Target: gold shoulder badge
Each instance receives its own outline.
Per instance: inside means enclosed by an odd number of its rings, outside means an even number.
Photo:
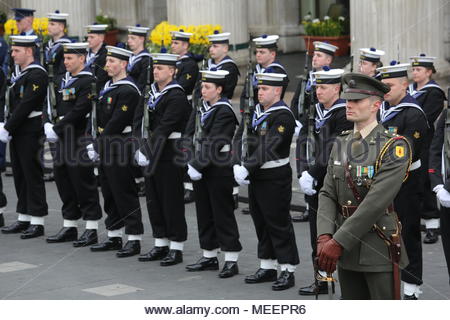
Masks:
[[[33,91],[36,91],[39,87],[39,85],[32,84],[33,88]]]
[[[188,80],[193,77],[189,74],[186,74],[186,79]]]
[[[277,128],[277,129],[279,133],[284,133],[285,129],[285,127],[281,125]]]
[[[122,111],[126,112],[128,110],[128,106],[126,105],[124,105],[121,107]]]
[[[415,131],[413,135],[413,136],[415,139],[419,139],[421,137],[419,132],[417,131]]]
[[[396,146],[395,149],[395,155],[399,158],[401,158],[405,156],[405,151],[403,146]]]

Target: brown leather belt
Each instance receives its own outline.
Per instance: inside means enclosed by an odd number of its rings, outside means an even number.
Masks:
[[[344,218],[348,218],[353,215],[356,210],[357,210],[358,206],[344,205],[342,205],[341,208],[341,214]],[[394,212],[394,208],[392,204],[387,207],[386,212],[391,213],[389,212]]]

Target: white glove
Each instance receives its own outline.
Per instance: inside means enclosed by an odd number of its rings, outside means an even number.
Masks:
[[[11,138],[8,131],[5,128],[4,130],[4,125],[2,122],[2,125],[0,127],[0,141],[6,143],[11,140]]]
[[[234,165],[233,167],[234,177],[236,182],[240,185],[246,185],[250,184],[250,181],[248,179],[246,180],[249,174],[248,170],[243,166],[241,165]]]
[[[188,170],[187,172],[192,181],[197,181],[202,179],[202,174],[189,164],[188,165]]]
[[[432,190],[437,193],[436,194],[436,195],[439,201],[443,207],[450,208],[450,193],[442,186],[444,185],[438,185]]]
[[[99,159],[99,155],[95,150],[93,144],[91,143],[86,147],[89,159],[94,162],[98,160]]]
[[[59,138],[58,136],[53,129],[53,124],[46,122],[44,125],[44,129],[46,137],[48,142],[53,143],[55,143]]]
[[[298,120],[294,121],[296,122],[295,132],[294,133],[294,137],[298,137],[300,133],[301,127],[302,129],[302,125]]]
[[[139,150],[137,150],[134,157],[136,162],[137,162],[139,166],[144,167],[149,165],[150,163],[150,162],[144,154]]]
[[[299,179],[300,189],[301,187],[302,192],[309,196],[311,196],[317,193],[317,192],[314,188],[315,180],[307,171],[303,171],[301,176]]]

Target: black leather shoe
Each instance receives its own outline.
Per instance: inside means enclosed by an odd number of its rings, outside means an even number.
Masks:
[[[269,282],[273,282],[277,280],[277,270],[271,269],[264,269],[260,268],[252,275],[250,275],[245,278],[245,282],[248,283],[258,283]]]
[[[12,224],[1,229],[2,233],[6,234],[10,234],[21,233],[26,230],[27,230],[30,225],[30,222],[18,221],[17,221]]]
[[[194,202],[194,192],[192,190],[188,190],[186,189],[184,193],[184,203],[190,203]]]
[[[241,213],[246,215],[250,214],[250,208],[248,207],[244,208],[241,210]]]
[[[309,286],[300,288],[299,291],[299,295],[309,296],[316,295],[316,290],[317,292],[317,294],[328,294],[328,291],[327,282],[323,281],[318,281],[318,283],[317,287],[315,283],[313,283]],[[334,292],[334,284],[333,286],[333,294]]]
[[[113,250],[118,250],[122,249],[122,238],[118,237],[110,237],[112,238],[108,238],[105,242],[94,245],[90,247],[90,250],[94,252],[106,251]]]
[[[152,261],[161,260],[165,257],[166,257],[169,251],[169,247],[168,246],[158,247],[154,246],[148,253],[139,256],[138,260],[142,262]]]
[[[28,228],[21,234],[20,238],[23,239],[29,239],[38,237],[44,235],[44,226],[42,225],[34,225],[30,224]]]
[[[239,205],[239,196],[238,194],[234,194],[233,196],[234,204],[234,208],[235,210],[238,209]]]
[[[290,288],[294,286],[295,284],[295,277],[293,272],[290,272],[286,270],[283,270],[278,278],[274,283],[272,286],[272,290],[277,291],[285,290]]]
[[[169,266],[177,264],[182,262],[183,260],[183,252],[180,250],[176,250],[170,249],[166,257],[162,259],[162,260],[160,263],[161,266]]]
[[[3,214],[0,214],[0,227],[3,227],[4,225],[4,219]]]
[[[202,257],[196,263],[187,265],[186,267],[187,271],[198,271],[213,270],[217,270],[219,269],[219,265],[217,257],[210,258]]]
[[[408,295],[404,294],[403,299],[404,300],[418,300],[418,299],[414,294],[410,295]]]
[[[125,246],[116,253],[116,256],[119,258],[134,256],[135,255],[140,254],[141,249],[140,242],[139,240],[130,240],[126,242]]]
[[[307,222],[309,219],[309,212],[310,211],[306,210],[305,211],[297,215],[293,215],[292,218],[292,222]]]
[[[219,278],[229,278],[239,273],[238,265],[237,262],[233,261],[226,261],[222,270],[219,274]]]
[[[439,237],[438,234],[438,230],[436,229],[426,229],[426,234],[423,241],[424,244],[433,244],[437,242]]]
[[[76,247],[81,247],[93,245],[97,243],[98,243],[97,229],[86,229],[82,235],[77,240],[73,242],[73,246]]]
[[[45,240],[49,243],[59,243],[72,241],[76,240],[78,235],[76,227],[63,227],[58,233],[52,236],[50,236]]]

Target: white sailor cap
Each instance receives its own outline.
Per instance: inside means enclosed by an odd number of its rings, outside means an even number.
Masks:
[[[17,35],[13,36],[10,36],[11,41],[11,45],[13,46],[32,47],[36,46],[36,42],[38,38],[36,35]]]
[[[127,27],[129,35],[130,34],[145,37],[146,37],[149,30],[149,28],[145,27],[141,27],[141,25],[140,24],[136,24],[136,26],[129,26]]]
[[[60,22],[61,22],[65,23],[69,15],[70,14],[64,13],[60,13],[60,11],[56,9],[54,13],[48,13],[48,15],[49,21]]]
[[[95,24],[86,26],[84,27],[87,29],[87,33],[105,34],[108,27],[108,25],[106,24]]]
[[[194,34],[192,33],[188,33],[183,31],[185,30],[181,29],[178,31],[172,31],[170,32],[172,36],[172,40],[177,40],[189,42],[190,37]]]
[[[78,42],[74,43],[64,43],[62,44],[64,49],[64,54],[79,54],[83,55],[87,53],[88,43],[86,42]]]
[[[175,54],[169,54],[165,48],[162,48],[160,53],[152,53],[151,55],[153,60],[153,64],[156,65],[156,64],[165,65],[175,66],[177,61],[179,57],[179,55]]]
[[[360,51],[360,59],[376,63],[380,61],[381,57],[381,56],[385,55],[385,52],[381,50],[377,50],[376,48],[372,47],[370,48],[361,48]]]
[[[226,80],[226,77],[229,73],[229,71],[223,70],[218,70],[215,68],[210,69],[212,70],[201,70],[202,78],[200,79],[204,82],[210,82],[220,84],[224,84]]]
[[[216,30],[215,29],[214,34],[210,35],[207,36],[209,41],[214,44],[219,44],[223,43],[228,44],[229,42],[229,38],[231,34],[230,32],[220,33]]]
[[[287,83],[287,76],[286,74],[278,73],[256,73],[255,76],[257,80],[258,85],[280,86],[285,86]]]
[[[326,42],[314,41],[313,43],[314,47],[314,51],[319,51],[325,53],[329,55],[334,56],[335,52],[339,49],[338,47],[330,44]]]
[[[340,69],[330,69],[330,68],[326,66],[325,65],[321,71],[314,72],[313,74],[314,78],[315,76],[316,84],[331,84],[340,83],[341,81],[342,75],[344,74],[344,70]]]
[[[107,52],[107,56],[109,56],[117,58],[123,60],[128,61],[130,57],[131,57],[133,53],[130,51],[123,48],[112,46],[106,46]]]
[[[277,35],[267,35],[265,34],[260,37],[252,39],[255,43],[256,48],[277,48],[277,41],[279,38],[279,36]]]
[[[420,66],[432,69],[433,71],[434,74],[436,71],[434,67],[434,60],[437,58],[435,57],[425,55],[427,54],[422,53],[418,56],[416,56],[410,57],[412,67]]]
[[[407,77],[408,75],[407,71],[410,66],[410,64],[409,63],[405,63],[401,64],[394,60],[390,62],[390,65],[382,67],[376,69],[380,74],[381,75],[381,79],[396,78],[401,77]]]

